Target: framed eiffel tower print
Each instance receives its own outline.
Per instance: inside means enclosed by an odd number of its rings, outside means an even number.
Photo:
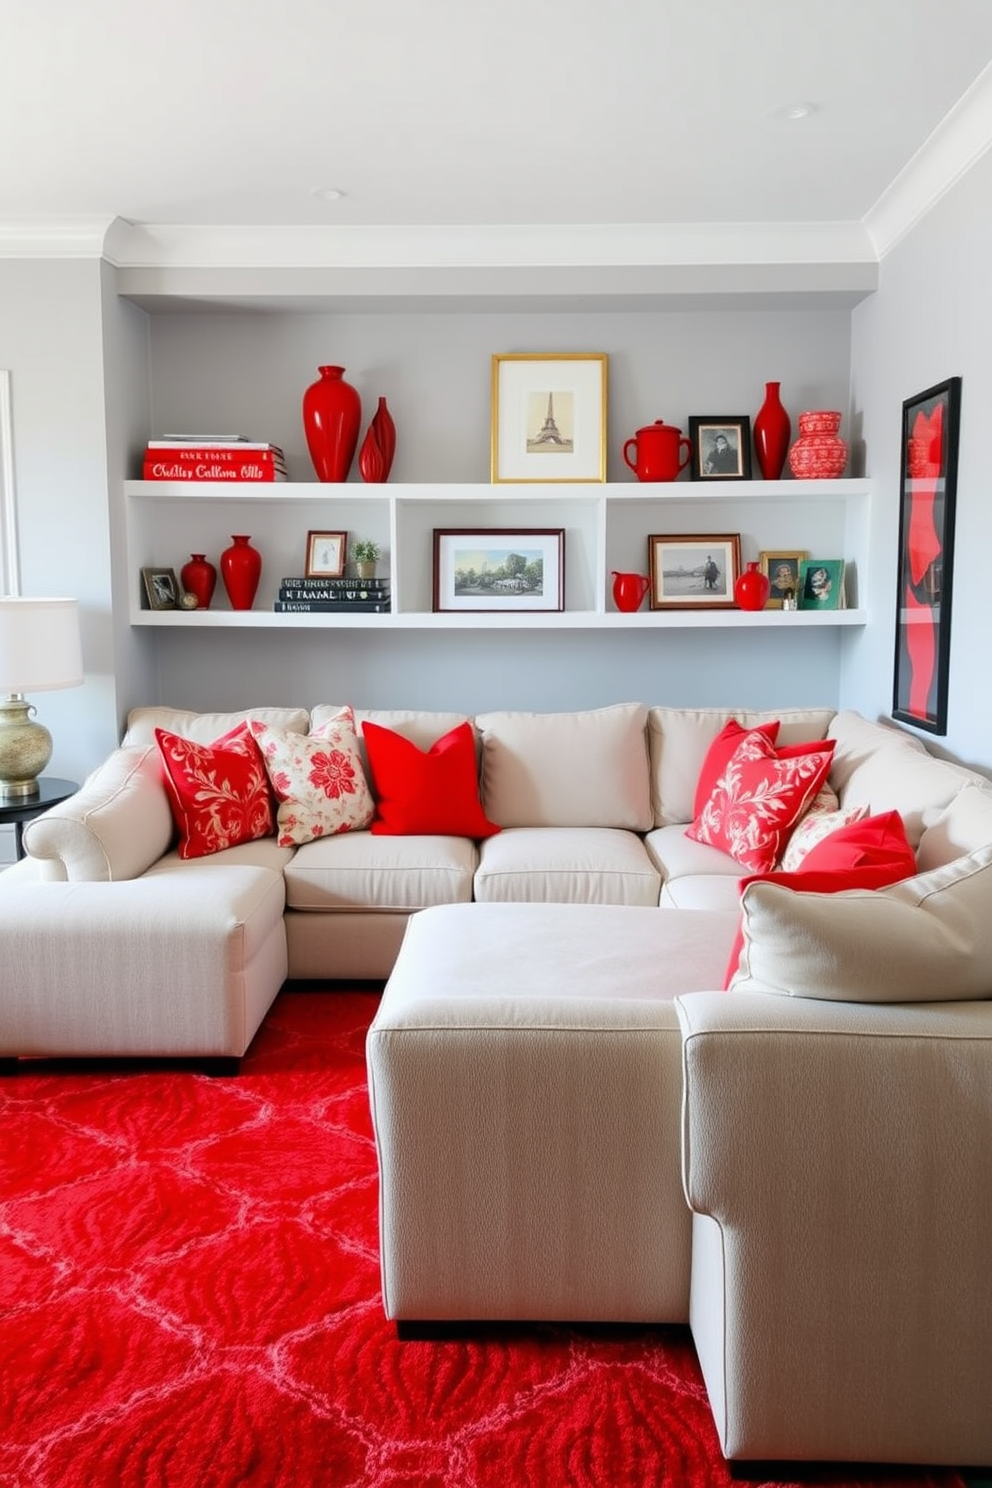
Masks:
[[[553,483],[602,482],[606,480],[607,355],[598,353],[533,353],[492,355],[491,480],[495,483]]]

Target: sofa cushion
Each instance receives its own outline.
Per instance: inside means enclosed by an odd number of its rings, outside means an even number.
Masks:
[[[354,713],[359,739],[360,756],[367,775],[370,769],[363,733],[364,722],[371,722],[391,730],[424,750],[429,749],[437,739],[462,723],[468,722],[472,730],[477,756],[480,756],[480,741],[473,720],[463,713],[426,710],[366,710],[355,708]],[[311,714],[311,728],[316,729],[330,717],[339,715],[342,705],[319,704],[314,707]]]
[[[482,798],[487,817],[504,827],[593,827],[645,831],[652,825],[645,730],[646,708],[635,703],[571,713],[488,712],[475,719],[482,737]]]
[[[456,726],[425,750],[394,731],[366,720],[362,726],[376,806],[371,832],[376,835],[411,834],[419,833],[462,836],[480,840],[501,830],[486,818],[479,797],[476,745],[471,725],[466,721]]]
[[[155,743],[155,728],[161,728],[204,745],[251,719],[258,719],[273,725],[306,734],[309,726],[309,715],[305,709],[266,707],[228,712],[200,713],[163,706],[145,706],[129,710],[126,733],[122,742],[126,745],[151,745]]]
[[[79,791],[26,826],[23,840],[27,854],[41,862],[43,877],[71,882],[127,880],[139,876],[167,850],[174,837],[174,823],[164,785],[162,761],[154,739],[149,745],[116,749],[87,779]]]
[[[789,833],[821,786],[830,768],[830,750],[813,750],[782,759],[764,734],[754,730],[744,736],[701,813],[687,830],[686,837],[723,849],[753,873],[771,869],[780,856]]]
[[[809,894],[762,881],[747,886],[742,897],[745,945],[730,990],[857,1002],[932,1002],[992,997],[992,844],[980,850],[876,892],[855,891],[837,895]]]
[[[204,745],[162,729],[154,730],[161,757],[166,792],[179,835],[178,852],[182,859],[200,858],[242,843],[271,835],[274,830],[273,804],[268,778],[258,748],[247,725],[242,723],[210,745]]]
[[[917,851],[918,869],[923,872],[971,852],[992,841],[992,784],[983,780],[977,784],[966,783],[954,797],[948,806],[922,834]]]
[[[474,898],[480,902],[534,902],[657,906],[661,878],[637,834],[608,828],[511,828],[487,840],[480,845],[480,860],[474,883]]]
[[[352,709],[345,707],[336,718],[329,718],[308,736],[253,720],[251,724],[278,803],[277,840],[279,846],[301,845],[317,838],[363,828],[372,820],[374,805],[358,753],[358,745]]]
[[[707,750],[728,721],[735,718],[746,730],[777,720],[780,725],[776,743],[781,745],[823,739],[834,714],[833,708],[797,708],[760,711],[745,709],[687,709],[654,706],[648,710],[648,733],[652,806],[655,827],[690,822],[695,818],[694,803],[696,786]]]
[[[860,804],[841,809],[818,808],[817,803],[823,796],[828,795],[836,802],[833,792],[820,791],[809,808],[792,830],[778,866],[785,872],[796,872],[810,851],[834,833],[845,827],[861,821],[868,816],[868,806]]]
[[[471,901],[473,875],[479,860],[476,844],[468,838],[430,835],[373,837],[366,830],[318,839],[299,848],[285,870],[287,906],[296,911],[325,913],[339,911],[410,912],[433,905]]]

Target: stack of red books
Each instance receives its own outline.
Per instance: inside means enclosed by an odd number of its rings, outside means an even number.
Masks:
[[[284,454],[279,446],[266,442],[254,442],[246,436],[169,436],[148,442],[144,458],[143,479],[152,481],[286,481],[287,475]]]

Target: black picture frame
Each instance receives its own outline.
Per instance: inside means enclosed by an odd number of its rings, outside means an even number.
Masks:
[[[751,417],[744,415],[722,416],[694,416],[689,417],[689,437],[692,449],[690,473],[692,480],[751,480]]]
[[[947,733],[948,692],[955,515],[962,378],[957,375],[903,401],[895,646],[892,718],[939,736]]]

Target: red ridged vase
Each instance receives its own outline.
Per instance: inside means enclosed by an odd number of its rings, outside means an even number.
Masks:
[[[339,483],[346,481],[355,455],[361,420],[361,400],[358,391],[343,379],[344,368],[340,366],[319,366],[319,379],[304,391],[302,407],[302,417],[309,453],[320,482]]]
[[[194,553],[180,570],[180,578],[183,589],[196,597],[198,609],[208,609],[215,590],[217,575],[216,567],[201,553]]]
[[[376,412],[371,421],[358,457],[359,469],[362,479],[368,483],[379,483],[387,481],[395,455],[396,432],[394,422],[384,397],[380,396]]]
[[[257,592],[262,568],[262,557],[258,551],[250,546],[250,537],[246,535],[232,535],[232,545],[223,552],[220,559],[220,573],[233,610],[250,610]]]
[[[753,435],[756,459],[762,477],[766,480],[776,480],[780,478],[784,467],[791,437],[791,422],[787,411],[781,401],[779,381],[768,381],[765,386],[765,398],[754,420]]]
[[[743,610],[758,611],[763,609],[768,598],[770,587],[769,578],[761,572],[757,561],[749,561],[744,572],[737,579],[734,588],[734,594],[737,605]]]

